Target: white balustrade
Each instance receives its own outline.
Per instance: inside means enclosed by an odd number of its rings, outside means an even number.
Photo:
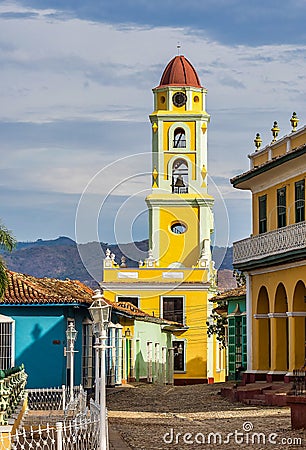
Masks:
[[[282,253],[306,248],[306,221],[280,228],[276,230],[260,234],[234,243],[233,246],[233,263],[236,264],[258,259],[270,256],[282,254]]]

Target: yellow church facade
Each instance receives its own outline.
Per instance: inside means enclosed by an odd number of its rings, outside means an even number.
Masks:
[[[108,252],[104,261],[104,273],[101,285],[104,291],[104,296],[111,301],[130,301],[147,313],[163,318],[178,324],[174,331],[175,337],[173,341],[174,357],[174,376],[176,384],[199,383],[224,380],[225,376],[224,351],[217,346],[213,338],[207,336],[207,327],[206,322],[212,309],[209,299],[215,291],[216,274],[210,251],[211,234],[214,228],[213,215],[214,200],[207,192],[207,130],[210,117],[205,108],[206,89],[202,87],[195,69],[184,56],[178,55],[171,60],[163,72],[159,85],[153,89],[154,101],[154,110],[150,117],[152,132],[152,193],[146,197],[146,201],[149,212],[149,253],[145,261],[139,261],[139,268],[127,268],[123,257],[121,263],[116,263],[114,256]],[[221,362],[216,370],[214,360],[216,354]],[[132,336],[135,343],[141,336]]]
[[[247,297],[248,363],[245,378],[250,381],[258,379],[275,380],[288,380],[293,374],[293,370],[304,366],[306,355],[305,351],[306,293],[306,233],[305,210],[306,148],[306,126],[297,130],[298,118],[294,112],[291,118],[292,132],[277,140],[279,129],[276,121],[272,128],[273,141],[262,149],[259,133],[255,139],[256,151],[249,155],[251,166],[249,171],[230,180],[235,188],[250,190],[252,194],[252,209],[253,231],[250,237],[234,244],[234,267],[241,270],[246,274],[247,286]]]

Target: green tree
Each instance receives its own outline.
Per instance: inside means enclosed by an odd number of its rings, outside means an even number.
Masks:
[[[207,331],[208,337],[215,335],[217,340],[221,345],[222,349],[227,347],[226,328],[228,323],[227,318],[227,317],[219,313],[215,310],[219,307],[224,307],[224,305],[221,301],[221,303],[218,303],[218,307],[214,309],[208,319],[209,319],[206,323],[207,327]]]
[[[0,248],[1,250],[5,250],[11,252],[14,248],[15,247],[17,242],[11,231],[9,230],[0,222]],[[2,298],[6,289],[8,281],[6,269],[6,266],[2,257],[0,257],[0,298]]]

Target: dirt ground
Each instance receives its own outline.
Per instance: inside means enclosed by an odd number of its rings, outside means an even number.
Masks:
[[[280,408],[276,407],[248,406],[238,403],[231,403],[219,395],[221,384],[185,386],[161,386],[136,383],[130,387],[110,389],[108,395],[109,425],[120,433],[125,442],[133,449],[142,450],[161,450],[210,449],[244,449],[248,447],[256,449],[297,449],[306,448],[306,430],[291,430],[290,409],[285,407]]]

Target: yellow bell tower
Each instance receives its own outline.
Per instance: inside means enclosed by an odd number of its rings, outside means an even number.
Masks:
[[[213,216],[212,212],[213,198],[207,194],[207,126],[210,117],[205,109],[205,102],[207,90],[201,86],[197,73],[189,61],[184,56],[180,55],[172,59],[164,70],[159,86],[153,89],[154,97],[154,111],[150,117],[152,128],[153,181],[152,186],[152,194],[148,196],[146,200],[150,214],[150,246],[158,266],[163,267],[190,267],[195,266],[202,252],[208,261],[210,257],[210,236],[213,229]]]
[[[139,267],[133,268],[117,263],[109,251],[104,261],[104,276],[101,284],[106,298],[112,301],[132,302],[147,313],[152,314],[158,320],[165,319],[173,332],[171,361],[174,366],[168,367],[168,371],[174,371],[175,384],[201,383],[225,380],[225,354],[215,339],[207,336],[207,324],[212,308],[212,304],[209,299],[216,286],[216,272],[211,258],[210,239],[214,227],[212,210],[214,199],[207,193],[207,127],[210,119],[205,107],[206,89],[201,86],[197,73],[189,61],[180,54],[171,60],[163,72],[160,83],[154,90],[154,110],[150,117],[152,128],[152,193],[145,198],[149,209],[150,231],[150,248],[148,258],[139,262]],[[142,336],[132,335],[133,353],[137,355],[134,369],[145,356],[137,354],[137,343]],[[162,357],[157,351],[155,361],[157,367]]]

